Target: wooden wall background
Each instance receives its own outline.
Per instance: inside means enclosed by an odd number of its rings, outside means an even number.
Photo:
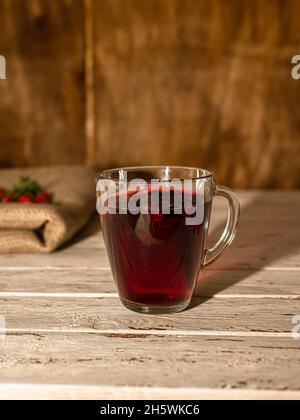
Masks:
[[[296,0],[23,0],[0,0],[0,53],[7,58],[7,81],[0,81],[0,166],[5,167],[87,163],[96,169],[127,165],[154,164],[173,164],[199,166],[214,170],[219,182],[237,188],[300,188],[300,82],[291,78],[291,57],[300,53],[300,2]]]

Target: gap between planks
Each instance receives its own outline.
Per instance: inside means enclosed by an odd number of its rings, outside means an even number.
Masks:
[[[85,328],[77,329],[59,328],[61,329],[53,328],[47,329],[31,328],[27,329],[21,328],[7,328],[4,330],[0,330],[0,334],[12,335],[17,334],[25,335],[40,334],[89,334],[109,336],[123,336],[124,338],[136,336],[138,337],[143,336],[178,336],[176,337],[184,336],[191,337],[195,336],[206,337],[228,337],[251,338],[264,338],[275,339],[279,338],[286,339],[294,339],[292,333],[255,332],[235,331],[215,331],[205,330],[201,331],[197,330],[161,330],[149,329],[145,330],[141,329],[97,329],[94,330]],[[2,336],[1,342],[5,341],[5,335]]]
[[[106,292],[108,293],[97,293],[55,292],[0,292],[0,298],[54,298],[79,299],[92,298],[90,299],[101,298],[110,298],[110,299],[119,297],[118,293]],[[259,299],[263,300],[267,299],[276,300],[300,300],[300,295],[272,295],[250,294],[218,294],[213,295],[201,295],[194,298],[191,300],[196,301],[213,298],[224,299]]]
[[[85,12],[85,60],[86,82],[85,88],[86,98],[86,119],[85,123],[86,135],[86,162],[89,166],[93,167],[96,150],[95,114],[95,93],[94,50],[95,47],[94,42],[94,30],[93,7],[93,0],[84,0]]]
[[[115,400],[145,400],[149,399],[178,400],[300,400],[300,392],[288,390],[289,391],[253,389],[229,389],[189,388],[145,387],[112,386],[98,385],[94,386],[90,385],[45,384],[31,384],[9,383],[2,383],[0,386],[0,399],[26,399],[72,399]]]

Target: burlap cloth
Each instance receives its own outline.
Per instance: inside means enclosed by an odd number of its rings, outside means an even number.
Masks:
[[[0,204],[0,253],[50,253],[72,238],[87,222],[95,210],[95,189],[94,174],[90,169],[81,166],[77,167],[59,167],[31,169],[0,170],[0,187],[9,189],[18,182],[21,176],[28,176],[37,181],[48,191],[54,194],[54,199],[59,201],[60,205],[20,204]]]

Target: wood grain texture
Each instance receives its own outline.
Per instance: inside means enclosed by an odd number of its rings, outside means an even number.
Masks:
[[[54,270],[44,269],[32,270],[34,269],[6,270],[0,268],[0,295],[7,294],[25,293],[34,295],[39,293],[44,294],[48,294],[55,299],[57,294],[75,295],[88,294],[92,295],[102,293],[115,294],[117,290],[110,270],[87,269],[77,270],[70,268]],[[236,295],[253,295],[269,297],[284,296],[300,296],[300,271],[286,271],[280,270],[276,271],[250,270],[205,270],[201,275],[194,294],[195,297],[200,297]]]
[[[300,47],[299,3],[295,0],[253,1],[242,0],[188,1],[174,0],[102,0],[94,2],[96,118],[97,142],[94,154],[94,166],[99,167],[111,167],[144,164],[176,164],[198,166],[208,168],[215,172],[218,182],[236,187],[283,188],[300,187],[299,172],[300,168],[299,115],[298,99],[300,94],[300,84],[291,78],[291,58]]]
[[[39,384],[35,385],[25,384],[0,384],[0,400],[30,400],[34,399],[51,400],[114,400],[155,400],[153,401],[162,400],[193,400],[197,401],[226,400],[232,401],[257,400],[280,400],[289,401],[300,400],[300,391],[294,391],[255,390],[231,389],[176,388],[158,387],[131,387],[125,386],[121,387],[109,386],[95,386],[57,385],[47,385]]]
[[[87,385],[145,387],[197,388],[224,389],[300,390],[300,353],[299,344],[295,340],[279,339],[272,341],[265,338],[246,338],[198,337],[189,338],[181,337],[137,337],[99,336],[83,334],[70,335],[16,334],[9,334],[0,347],[0,381],[14,383]]]
[[[84,39],[84,9],[82,0],[56,0],[50,2],[46,0],[0,0],[0,24],[1,28],[0,51],[7,59],[7,80],[0,83],[0,127],[0,166],[28,166],[60,164],[73,164],[85,162],[85,138]]]
[[[239,298],[223,299],[216,297],[209,299],[200,299],[194,300],[189,310],[178,314],[151,316],[133,313],[124,308],[117,297],[107,298],[83,298],[79,299],[58,297],[55,299],[39,297],[35,298],[29,297],[0,298],[1,315],[5,317],[7,330],[16,329],[33,332],[40,329],[55,330],[61,329],[72,331],[80,330],[93,331],[98,330],[102,331],[123,329],[128,330],[153,330],[168,331],[172,330],[181,331],[189,330],[194,331],[225,331],[281,333],[291,333],[293,317],[299,315],[300,300],[264,299],[265,300]]]

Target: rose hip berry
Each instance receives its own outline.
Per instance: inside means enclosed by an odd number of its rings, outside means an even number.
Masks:
[[[34,202],[38,204],[44,204],[51,203],[52,201],[52,195],[47,192],[43,192],[35,198]]]
[[[11,203],[28,204],[32,203],[37,204],[58,204],[58,202],[54,202],[52,194],[47,191],[37,182],[27,177],[21,177],[17,184],[14,185],[12,189],[8,191],[0,187],[0,203],[6,204]]]
[[[32,203],[32,199],[30,197],[24,196],[22,198],[21,196],[18,200],[18,203],[29,204],[27,203]]]
[[[12,203],[13,202],[13,198],[11,196],[7,196],[3,198],[2,202],[6,204]]]
[[[0,201],[2,201],[5,197],[6,193],[5,189],[0,188]]]

